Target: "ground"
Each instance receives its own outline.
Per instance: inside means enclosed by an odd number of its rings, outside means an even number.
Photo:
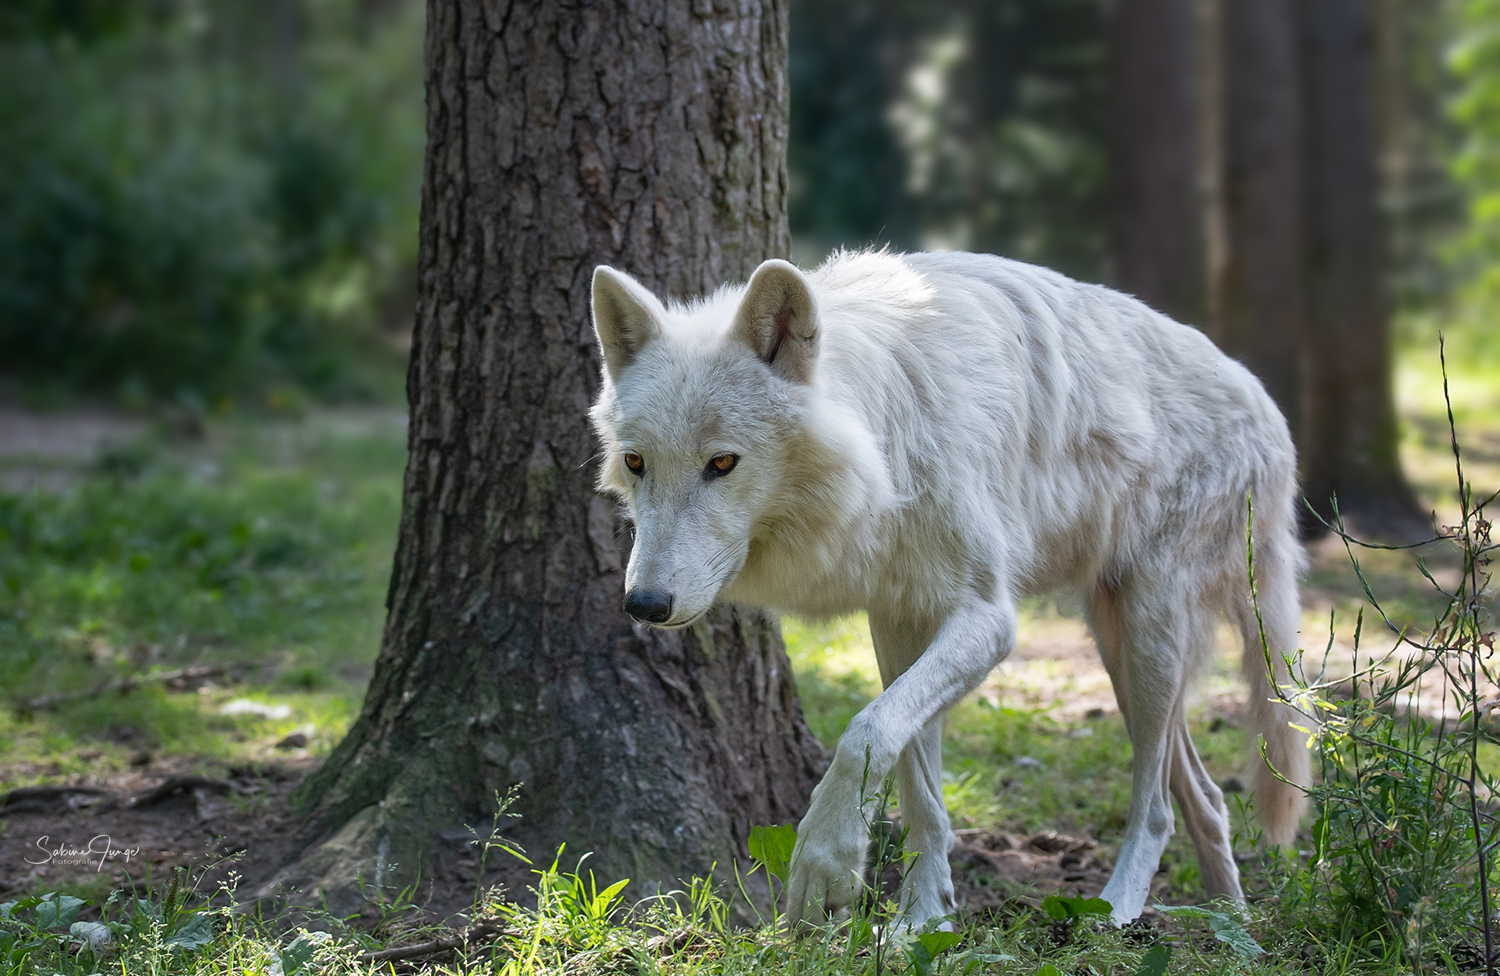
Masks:
[[[93,899],[86,920],[112,888],[162,880],[176,865],[189,867],[202,891],[269,875],[288,849],[294,785],[334,746],[357,712],[376,651],[397,518],[405,438],[403,415],[395,409],[321,410],[295,417],[138,418],[103,410],[37,413],[0,406],[0,668],[7,701],[0,718],[0,899],[59,889]],[[950,716],[945,737],[945,793],[960,839],[952,859],[961,902],[972,912],[1011,912],[1052,892],[1092,896],[1103,886],[1129,803],[1129,749],[1109,684],[1074,606],[1039,599],[1025,604],[1017,651]],[[861,618],[824,623],[784,620],[784,631],[809,723],[827,745],[878,688],[868,632]],[[1404,426],[1403,461],[1425,502],[1448,524],[1456,519],[1441,382],[1431,348],[1414,347],[1402,358],[1398,386]],[[1208,768],[1233,797],[1251,759],[1239,723],[1238,653],[1224,634],[1210,661],[1189,721]],[[1356,667],[1347,652],[1361,592],[1341,542],[1316,542],[1304,594],[1304,643],[1315,656],[1330,646],[1335,670]],[[1472,480],[1500,486],[1500,390],[1485,371],[1458,369],[1451,388]],[[1404,553],[1362,553],[1365,573],[1397,619],[1428,618],[1438,605]],[[1190,844],[1179,834],[1165,855],[1153,900],[1186,905],[1204,900]],[[457,865],[461,880],[482,886],[496,866],[474,858]],[[190,667],[200,670],[122,690],[110,683]],[[1427,557],[1440,582],[1457,572],[1450,553]],[[366,915],[384,919],[383,895]]]

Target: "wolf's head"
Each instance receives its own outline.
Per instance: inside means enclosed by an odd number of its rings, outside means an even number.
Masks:
[[[592,317],[605,364],[603,390],[590,415],[604,446],[599,486],[625,502],[635,523],[635,543],[626,573],[625,610],[637,619],[665,627],[686,626],[708,609],[721,590],[743,569],[758,531],[785,499],[788,467],[796,462],[798,419],[811,393],[819,346],[818,313],[806,278],[790,263],[778,260],[762,263],[744,289],[727,290],[693,306],[668,308],[631,277],[601,265],[593,274]]]

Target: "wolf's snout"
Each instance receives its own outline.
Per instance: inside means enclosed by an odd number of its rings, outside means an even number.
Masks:
[[[673,595],[651,590],[634,589],[627,591],[624,603],[624,609],[631,617],[644,622],[658,624],[665,622],[672,616]]]

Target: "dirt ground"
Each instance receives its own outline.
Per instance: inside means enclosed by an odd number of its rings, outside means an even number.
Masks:
[[[149,425],[145,419],[102,410],[72,410],[61,413],[39,413],[0,403],[0,487],[11,492],[56,490],[66,484],[72,473],[112,446],[124,444],[144,433]]]
[[[169,877],[176,866],[189,868],[203,893],[213,892],[236,872],[246,880],[270,875],[290,850],[291,824],[288,796],[314,763],[308,759],[227,769],[205,776],[193,758],[171,756],[148,760],[125,773],[109,777],[85,776],[72,782],[13,790],[0,798],[0,897],[10,892],[42,892],[63,887],[97,887],[102,895],[114,888],[139,889]],[[6,772],[35,775],[46,771],[15,769]]]
[[[229,770],[222,778],[190,773],[185,762],[168,758],[112,779],[86,778],[69,784],[13,791],[0,798],[5,833],[0,836],[0,900],[22,892],[92,889],[97,901],[113,889],[138,890],[166,881],[176,867],[188,868],[201,894],[229,898],[224,886],[234,886],[243,901],[259,882],[271,877],[292,851],[296,822],[289,809],[289,796],[313,764],[309,761]],[[1028,837],[999,831],[961,830],[951,860],[960,904],[972,911],[994,910],[1016,897],[1034,900],[1055,892],[1096,896],[1108,880],[1110,863],[1098,856],[1096,840],[1044,832]],[[437,884],[418,894],[416,902],[443,918],[463,909],[478,877],[478,861],[459,844],[442,865]],[[485,886],[504,881],[510,889],[523,880],[497,865],[485,873]]]

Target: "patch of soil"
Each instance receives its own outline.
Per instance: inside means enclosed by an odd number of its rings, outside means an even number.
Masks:
[[[0,402],[0,488],[14,492],[33,490],[57,491],[76,477],[76,472],[108,448],[131,441],[143,434],[149,425],[144,419],[106,410],[92,409],[50,413],[35,412]]]
[[[1016,899],[1035,904],[1050,894],[1096,897],[1107,883],[1112,865],[1098,855],[1098,842],[1090,838],[1068,836],[1049,831],[1027,836],[992,830],[958,830],[958,841],[949,856],[958,903],[971,911],[985,912]],[[1153,883],[1153,898],[1160,885]],[[1164,884],[1165,874],[1157,879]]]
[[[143,889],[165,883],[175,868],[188,868],[199,892],[212,897],[223,885],[238,880],[238,901],[250,900],[257,885],[273,877],[294,851],[295,823],[289,797],[317,760],[302,760],[230,769],[217,776],[202,776],[187,757],[169,757],[116,775],[11,791],[0,798],[0,897],[77,887]],[[1028,836],[993,830],[959,830],[950,858],[958,903],[965,912],[1013,914],[1019,903],[1035,906],[1054,892],[1092,898],[1104,889],[1112,865],[1100,855],[1098,841],[1048,831]],[[462,924],[476,889],[500,884],[523,899],[533,878],[524,864],[495,851],[482,867],[470,834],[456,832],[445,840],[433,869],[413,899],[423,918]],[[355,910],[367,926],[383,924],[378,906],[368,903]],[[1153,884],[1152,900],[1159,898],[1167,876],[1162,872]]]
[[[189,757],[167,757],[109,776],[11,791],[0,798],[0,895],[11,892],[39,893],[67,886],[138,887],[167,879],[175,867],[189,867],[201,893],[211,893],[234,872],[247,879],[270,876],[292,849],[288,797],[312,765],[310,759],[229,769],[227,775],[203,776]]]

